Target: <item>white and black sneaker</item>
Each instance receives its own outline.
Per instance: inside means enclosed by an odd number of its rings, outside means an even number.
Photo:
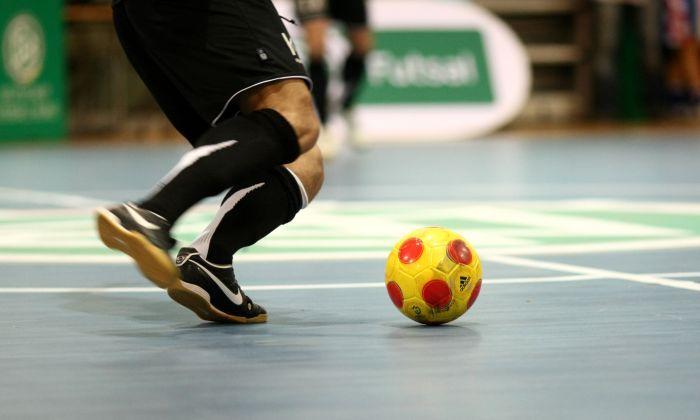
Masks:
[[[97,227],[101,240],[107,247],[121,251],[128,255],[133,259],[144,276],[160,287],[167,289],[169,285],[178,279],[178,271],[167,251],[177,243],[170,235],[170,225],[166,220],[154,213],[140,208],[132,203],[125,203],[111,208],[101,208],[97,210]]]
[[[267,313],[262,307],[252,302],[250,298],[244,294],[236,280],[232,266],[223,266],[215,265],[204,260],[195,248],[183,248],[179,251],[176,261],[176,265],[179,271],[179,280],[167,287],[168,294],[176,301],[194,312],[202,319],[215,322],[238,323],[261,323],[267,321]]]

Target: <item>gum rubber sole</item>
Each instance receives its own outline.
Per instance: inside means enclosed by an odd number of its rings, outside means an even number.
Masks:
[[[167,290],[169,296],[178,303],[190,309],[201,319],[214,322],[243,324],[262,323],[267,322],[267,314],[262,314],[252,318],[240,317],[230,315],[220,311],[211,305],[208,300],[195,292],[185,288],[180,282],[180,287],[174,287]]]
[[[102,242],[108,247],[125,253],[135,261],[142,274],[160,288],[167,289],[178,281],[178,271],[167,252],[155,246],[144,236],[137,232],[130,231],[121,226],[117,218],[105,209],[98,209],[97,214],[97,227]]]
[[[226,314],[213,307],[209,301],[196,292],[185,287],[179,277],[179,272],[167,252],[155,246],[142,234],[125,229],[119,222],[117,218],[106,209],[97,209],[97,227],[101,240],[107,247],[123,252],[132,258],[143,275],[160,288],[166,290],[171,298],[192,311],[203,320],[216,322],[246,324],[251,323],[262,323],[267,321],[267,314],[262,314],[253,318],[238,317]]]

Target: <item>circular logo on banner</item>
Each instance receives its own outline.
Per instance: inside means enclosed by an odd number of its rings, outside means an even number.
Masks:
[[[35,17],[27,13],[21,13],[12,18],[6,28],[3,36],[2,45],[3,62],[6,72],[15,83],[22,85],[29,85],[38,78],[43,70],[46,52],[46,45],[44,32],[40,23]]]

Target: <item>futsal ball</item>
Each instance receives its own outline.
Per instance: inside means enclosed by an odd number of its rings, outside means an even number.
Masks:
[[[447,229],[438,227],[428,227],[413,231],[398,242],[390,253],[386,266],[385,281],[389,296],[394,305],[406,316],[420,323],[431,325],[443,324],[455,320],[471,308],[479,295],[482,282],[482,270],[479,258],[474,248],[459,235]]]

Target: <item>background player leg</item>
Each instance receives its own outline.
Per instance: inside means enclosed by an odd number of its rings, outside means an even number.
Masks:
[[[366,58],[372,49],[374,44],[374,39],[371,30],[365,26],[359,26],[349,28],[349,38],[352,49],[350,54],[346,59],[343,70],[343,79],[345,87],[342,102],[343,110],[347,111],[353,106],[366,71]]]
[[[309,57],[309,73],[313,83],[313,95],[322,125],[326,123],[328,118],[327,91],[329,80],[329,74],[325,58],[326,38],[330,22],[326,17],[318,17],[303,23],[305,31]]]

